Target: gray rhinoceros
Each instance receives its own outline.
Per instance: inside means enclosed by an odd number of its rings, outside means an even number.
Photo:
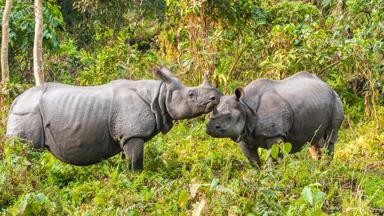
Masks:
[[[203,84],[197,87],[185,87],[180,81],[173,77],[167,68],[153,69],[158,80],[118,80],[101,86],[83,87],[52,83],[46,83],[41,86],[31,88],[16,98],[11,107],[7,127],[7,136],[14,136],[31,141],[36,149],[45,147],[59,159],[70,164],[83,166],[93,164],[117,154],[122,151],[135,171],[143,169],[143,155],[144,143],[160,132],[167,133],[173,126],[173,120],[177,120],[196,117],[209,112],[218,104],[221,93],[210,85],[206,76]]]
[[[319,148],[326,144],[329,152],[333,153],[334,149],[334,145],[338,137],[338,131],[343,120],[343,109],[342,104],[337,94],[324,82],[319,79],[316,75],[305,72],[300,72],[292,76],[283,80],[279,80],[259,79],[242,88],[235,89],[235,96],[225,96],[221,97],[220,102],[213,110],[213,114],[207,125],[207,133],[214,137],[228,137],[239,143],[242,150],[252,165],[261,164],[257,150],[259,147],[268,149],[280,139],[292,144],[292,153],[299,151],[305,143],[310,142],[311,146],[310,150],[313,157],[317,157]]]

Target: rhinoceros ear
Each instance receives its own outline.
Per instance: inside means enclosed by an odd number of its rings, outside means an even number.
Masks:
[[[244,89],[241,87],[239,87],[235,89],[235,93],[237,100],[240,100],[243,96],[244,98],[245,92],[244,94]]]
[[[159,68],[155,67],[153,70],[153,72],[158,79],[163,81],[164,82],[168,84],[171,84],[173,80],[173,79],[170,72],[168,68],[164,67]]]

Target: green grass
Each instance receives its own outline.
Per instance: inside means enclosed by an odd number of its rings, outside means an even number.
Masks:
[[[83,167],[68,165],[56,159],[47,151],[35,151],[19,140],[9,140],[2,144],[0,170],[0,211],[7,215],[23,214],[28,215],[140,215],[144,212],[148,214],[173,215],[177,214],[190,215],[201,206],[203,215],[322,215],[326,214],[349,215],[373,215],[382,213],[384,206],[384,167],[369,168],[368,164],[384,160],[384,134],[374,129],[373,124],[368,122],[352,128],[340,130],[340,139],[336,146],[335,157],[330,163],[326,160],[314,161],[305,147],[300,153],[287,156],[276,163],[269,159],[267,150],[262,150],[263,166],[259,169],[251,168],[237,144],[228,139],[213,139],[205,134],[205,118],[199,118],[194,120],[178,122],[168,135],[158,135],[145,145],[145,170],[141,172],[130,172],[124,160],[118,155],[93,166]],[[4,133],[4,126],[0,132]]]

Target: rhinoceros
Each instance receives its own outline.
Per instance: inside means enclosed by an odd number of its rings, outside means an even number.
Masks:
[[[203,84],[196,87],[187,87],[174,77],[166,67],[154,69],[154,73],[159,80],[117,80],[105,85],[85,87],[67,85],[56,83],[46,83],[40,86],[29,89],[15,99],[10,110],[7,127],[7,136],[14,136],[31,141],[35,148],[46,148],[56,157],[62,161],[70,164],[82,166],[94,164],[122,152],[133,170],[143,170],[143,155],[144,143],[160,132],[165,134],[172,128],[174,120],[193,118],[209,112],[218,104],[221,93],[210,85],[206,76]]]
[[[243,88],[236,88],[234,96],[225,96],[221,97],[220,102],[214,109],[206,128],[207,133],[213,137],[227,137],[239,143],[240,147],[252,165],[260,165],[260,161],[258,153],[258,148],[263,148],[268,149],[279,140],[291,143],[292,147],[291,153],[298,152],[308,141],[311,145],[310,150],[313,158],[319,158],[319,148],[326,146],[329,153],[332,154],[334,150],[334,145],[338,137],[338,131],[344,118],[342,104],[337,94],[324,82],[315,75],[307,72],[300,72],[288,78],[281,80],[258,79]]]

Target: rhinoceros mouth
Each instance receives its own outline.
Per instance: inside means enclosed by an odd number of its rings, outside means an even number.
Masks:
[[[205,108],[205,114],[206,114],[212,111],[215,105],[213,102],[210,102],[209,104],[208,102]]]
[[[202,108],[203,106],[204,112],[205,114],[210,113],[217,104],[216,102],[212,101],[208,101],[206,102],[201,104]]]
[[[215,128],[211,125],[213,124],[209,122],[207,125],[206,129],[206,133],[211,136],[217,138],[221,138],[226,137],[225,134],[226,130],[223,128]]]
[[[228,137],[223,133],[226,131],[213,131],[207,128],[206,131],[206,133],[212,137],[217,138],[223,138]]]
[[[206,129],[206,133],[212,137],[215,137],[216,139],[217,135],[215,131],[214,133],[208,126]]]

